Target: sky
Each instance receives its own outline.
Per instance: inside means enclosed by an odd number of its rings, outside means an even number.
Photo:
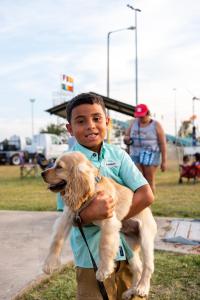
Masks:
[[[68,93],[66,100],[82,92],[90,91],[106,95],[107,49],[107,38],[108,32],[127,28],[135,25],[135,12],[126,6],[128,4],[140,9],[137,16],[138,88],[138,102],[147,104],[153,116],[161,122],[166,132],[173,134],[183,120],[187,120],[193,115],[193,111],[197,116],[195,125],[200,125],[200,101],[191,99],[200,97],[200,0],[189,1],[183,0],[56,0],[0,0],[0,131],[0,141],[15,134],[26,137],[32,135],[32,124],[35,133],[49,124],[55,122],[65,122],[64,118],[60,120],[45,111],[63,100],[60,96],[60,76],[64,74],[74,77],[74,93]],[[123,30],[110,34],[110,97],[123,102],[135,105],[135,30]],[[110,117],[117,117],[112,112]],[[30,99],[36,99],[33,104]]]

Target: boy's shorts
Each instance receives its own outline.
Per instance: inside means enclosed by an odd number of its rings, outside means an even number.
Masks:
[[[122,296],[123,292],[127,290],[131,285],[132,279],[132,275],[129,269],[127,261],[118,261],[115,270],[111,276],[105,280],[104,284],[109,298],[109,300],[122,300]],[[77,267],[76,269],[77,289],[77,293],[76,300],[102,300],[102,297],[99,291],[94,271],[93,269],[81,268]],[[145,298],[134,297],[130,300],[137,299],[144,300]]]

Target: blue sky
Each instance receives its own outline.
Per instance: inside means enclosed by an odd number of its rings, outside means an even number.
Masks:
[[[194,0],[190,3],[184,0],[62,0],[0,0],[0,106],[0,140],[15,134],[26,136],[31,136],[31,106],[30,99],[35,97],[34,110],[34,133],[51,122],[55,122],[56,118],[44,111],[60,101],[57,95],[60,90],[60,75],[65,74],[74,77],[74,95],[82,92],[91,91],[106,95],[106,61],[107,57],[106,40],[108,32],[134,25],[134,12],[126,7],[128,3],[143,10],[138,15],[138,78],[139,102],[148,104],[151,111],[162,124],[167,132],[174,133],[175,110],[178,128],[181,121],[190,118],[192,114],[192,97],[200,97],[200,85],[199,81],[200,67],[200,0]],[[110,96],[115,99],[135,105],[135,63],[134,31],[123,31],[112,34],[110,40]],[[200,124],[200,101],[195,101],[196,123]]]

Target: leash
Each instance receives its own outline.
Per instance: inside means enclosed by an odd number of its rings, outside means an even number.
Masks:
[[[85,236],[81,223],[81,220],[79,215],[76,215],[75,217],[75,221],[78,226],[78,227],[83,239],[84,239],[86,245],[88,249],[89,253],[93,266],[94,271],[96,274],[97,269],[98,269],[95,261],[93,256],[91,252]],[[97,285],[98,283],[99,290],[102,296],[103,300],[109,300],[104,284],[101,281],[97,280]]]

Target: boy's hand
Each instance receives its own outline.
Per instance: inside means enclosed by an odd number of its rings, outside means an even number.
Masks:
[[[113,198],[110,195],[106,194],[102,191],[103,192],[98,192],[91,202],[80,214],[82,220],[84,224],[88,224],[96,220],[102,220],[107,218],[111,218],[113,216],[113,212],[115,205]]]

